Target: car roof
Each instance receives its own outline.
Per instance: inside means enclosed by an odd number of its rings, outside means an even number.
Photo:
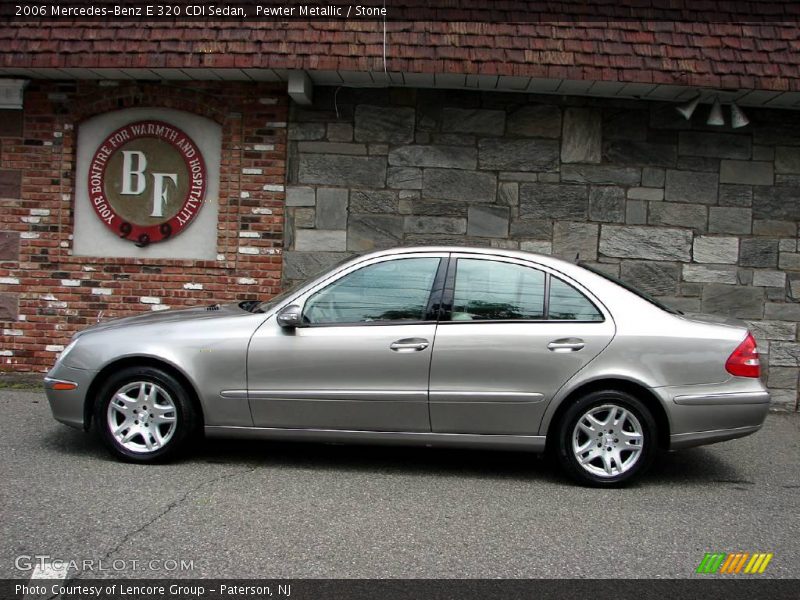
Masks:
[[[576,269],[583,271],[576,263],[547,255],[512,249],[471,246],[406,246],[377,251],[355,257],[353,259],[361,259],[377,257],[416,253],[442,252],[455,253],[472,253],[490,256],[517,258],[523,260],[532,260],[540,264],[562,271],[572,272]]]

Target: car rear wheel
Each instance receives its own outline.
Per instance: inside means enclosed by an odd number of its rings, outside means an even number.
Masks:
[[[170,458],[183,446],[190,435],[196,428],[195,410],[186,391],[177,379],[163,370],[151,367],[131,367],[114,374],[102,385],[95,410],[95,421],[101,438],[114,455],[124,460],[134,462],[153,462]]]
[[[621,391],[607,390],[593,392],[581,398],[566,411],[559,424],[557,436],[559,462],[568,474],[582,484],[600,487],[609,487],[622,484],[648,468],[653,459],[655,450],[656,428],[655,422],[648,408],[636,397]]]

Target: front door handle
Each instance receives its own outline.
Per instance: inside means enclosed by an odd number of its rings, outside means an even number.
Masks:
[[[584,348],[585,343],[582,339],[574,338],[563,338],[561,339],[553,340],[547,346],[549,350],[556,352],[571,352],[578,351]]]
[[[397,352],[408,352],[421,351],[425,349],[429,346],[429,342],[427,339],[419,338],[407,338],[405,339],[397,340],[390,345],[390,349]]]

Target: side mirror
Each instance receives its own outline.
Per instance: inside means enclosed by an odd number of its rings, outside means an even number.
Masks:
[[[302,322],[302,314],[301,307],[297,305],[290,305],[281,309],[278,313],[276,318],[279,325],[284,328],[292,329],[300,326]]]

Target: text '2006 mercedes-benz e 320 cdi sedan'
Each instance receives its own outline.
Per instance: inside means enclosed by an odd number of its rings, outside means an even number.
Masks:
[[[761,383],[757,343],[742,322],[724,318],[684,315],[599,272],[547,256],[504,250],[433,247],[393,249],[354,258],[268,301],[165,311],[100,323],[76,334],[46,378],[47,393],[55,419],[78,428],[95,428],[114,454],[127,461],[148,462],[172,457],[192,435],[347,442],[447,445],[553,452],[567,473],[585,484],[618,485],[645,470],[658,449],[676,449],[746,436],[762,427],[770,397]]]

